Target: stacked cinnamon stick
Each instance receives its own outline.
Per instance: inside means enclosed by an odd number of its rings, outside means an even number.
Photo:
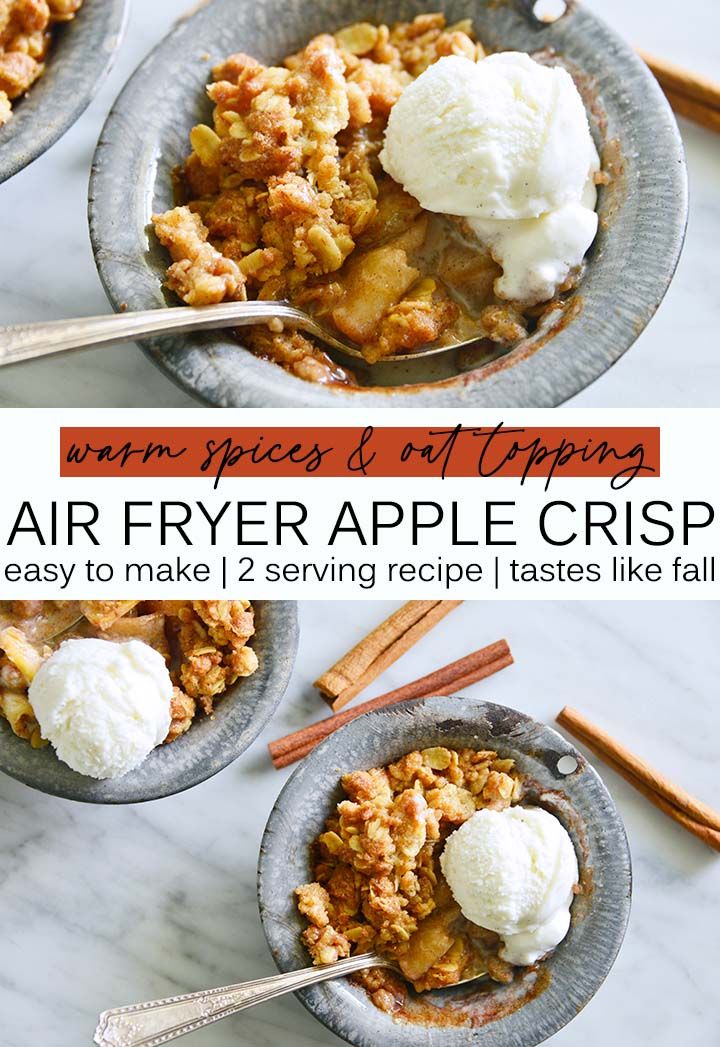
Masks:
[[[507,641],[500,640],[436,670],[429,674],[350,709],[346,709],[271,743],[268,747],[274,764],[278,768],[285,767],[304,757],[317,745],[345,724],[361,715],[404,701],[438,695],[454,694],[512,664],[513,660]],[[333,709],[340,710],[458,605],[460,601],[412,601],[390,616],[316,681],[316,685]]]
[[[463,601],[410,601],[384,621],[329,669],[318,678],[314,684],[336,712],[340,710],[413,646],[448,614]]]

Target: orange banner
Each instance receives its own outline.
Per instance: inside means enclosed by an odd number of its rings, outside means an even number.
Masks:
[[[652,427],[525,427],[500,424],[489,427],[320,427],[293,428],[271,427],[193,427],[171,428],[63,427],[60,431],[60,475],[64,477],[212,477],[216,482],[225,477],[336,477],[359,476],[388,477],[514,477],[518,478],[607,477],[620,487],[634,478],[660,476],[660,429]]]

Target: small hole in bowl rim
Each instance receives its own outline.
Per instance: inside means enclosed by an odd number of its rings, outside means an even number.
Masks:
[[[552,24],[560,19],[568,12],[569,6],[566,0],[536,0],[532,8],[534,17],[539,21],[545,24]]]

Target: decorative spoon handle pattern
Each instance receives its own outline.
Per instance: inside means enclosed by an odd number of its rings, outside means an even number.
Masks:
[[[375,954],[367,953],[344,959],[332,964],[285,973],[248,982],[108,1010],[101,1013],[93,1042],[100,1047],[158,1047],[188,1033],[196,1031],[242,1010],[312,984],[348,975],[371,967],[392,966]]]

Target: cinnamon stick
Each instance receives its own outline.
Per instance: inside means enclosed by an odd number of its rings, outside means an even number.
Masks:
[[[472,684],[507,667],[513,663],[513,655],[509,654],[473,673],[459,679],[454,682],[429,691],[425,694],[413,696],[417,698],[456,694]],[[273,757],[273,762],[276,768],[280,769],[300,760],[310,753],[327,735],[318,740],[312,739],[286,753]],[[338,724],[331,733],[343,724]],[[399,700],[409,700],[407,697]]]
[[[348,710],[343,711],[270,743],[268,747],[275,766],[279,768],[286,766],[305,756],[318,744],[340,727],[365,713],[377,710],[403,701],[436,695],[451,694],[512,664],[513,658],[507,641],[501,640],[466,656],[419,679]]]
[[[701,103],[664,86],[663,90],[670,104],[676,114],[684,117],[716,133],[720,133],[720,110]]]
[[[654,74],[675,112],[715,132],[720,132],[720,83],[640,50],[639,53]]]
[[[494,662],[510,653],[506,640],[502,640],[472,653],[417,680],[411,682],[355,707],[310,725],[270,744],[270,750],[273,755],[289,751],[297,745],[316,736],[320,741],[339,727],[365,712],[373,711],[400,701],[423,697],[436,692],[435,688],[452,684],[477,670],[481,671]]]
[[[632,774],[626,767],[613,760],[608,756],[603,756],[607,765],[650,801],[656,807],[683,827],[715,850],[720,852],[720,835],[719,831],[692,818],[652,789],[641,779]]]
[[[663,87],[706,106],[720,110],[720,84],[710,78],[686,69],[664,59],[650,54],[642,50],[638,52]]]
[[[716,850],[720,851],[720,813],[696,798],[618,742],[607,733],[571,707],[565,707],[557,716],[557,722],[599,756],[629,783],[661,810]]]
[[[410,601],[391,615],[316,680],[314,684],[335,711],[340,710],[405,653],[462,601]]]

